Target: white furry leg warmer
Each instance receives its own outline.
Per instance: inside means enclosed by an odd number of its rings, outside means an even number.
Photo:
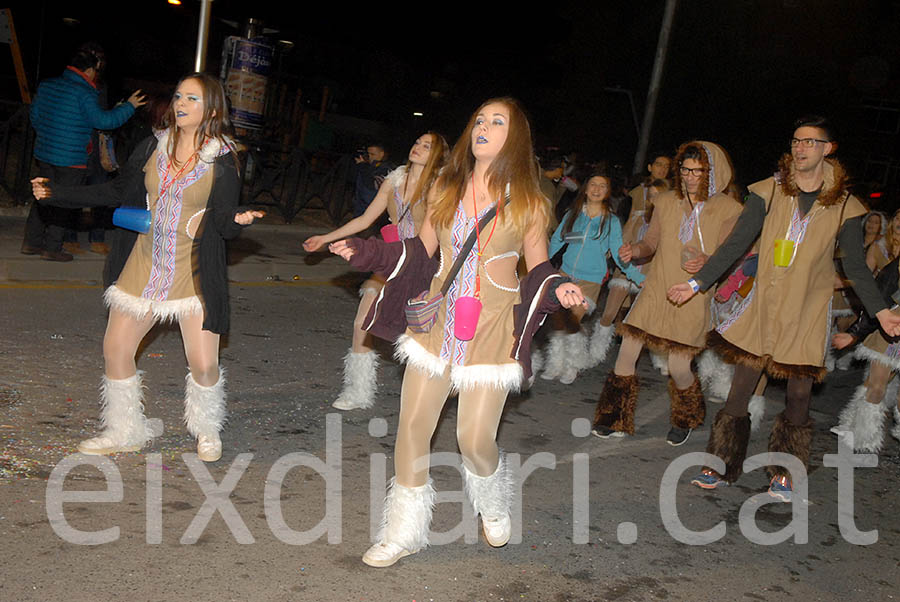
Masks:
[[[218,438],[218,434],[222,431],[226,416],[225,383],[225,371],[220,366],[218,380],[214,385],[207,387],[199,385],[193,378],[190,372],[186,375],[185,406],[184,422],[189,433],[195,437],[206,436]]]
[[[878,453],[883,445],[884,433],[884,409],[880,403],[874,404],[867,401],[867,389],[866,385],[860,385],[856,389],[852,398],[841,412],[839,416],[839,424],[831,430],[839,435],[846,433],[852,433],[854,450],[873,453]]]
[[[588,349],[588,337],[581,331],[564,335],[564,364],[558,381],[563,384],[571,384],[576,378],[579,371],[593,366]]]
[[[463,471],[465,483],[465,491],[476,513],[481,515],[484,535],[489,544],[494,547],[499,547],[505,545],[511,537],[511,520],[509,512],[511,506],[514,489],[514,482],[505,459],[505,455],[501,451],[497,468],[492,475],[485,477],[479,476],[471,472],[463,464]]]
[[[700,354],[697,359],[698,376],[707,400],[714,403],[724,403],[728,396],[733,378],[734,366],[725,363],[715,351],[708,349]]]
[[[614,335],[614,325],[604,326],[598,321],[594,323],[594,328],[591,336],[589,349],[591,358],[595,365],[605,361]]]
[[[544,370],[540,378],[547,380],[553,380],[559,377],[565,366],[566,359],[565,332],[553,330],[550,334],[544,360]]]
[[[766,397],[762,395],[753,395],[748,406],[748,412],[750,417],[751,433],[756,433],[759,429],[765,413],[766,403]]]
[[[896,406],[894,406],[893,411],[894,420],[895,424],[891,432],[892,436],[900,442],[900,409]]]
[[[106,437],[122,447],[143,447],[155,436],[144,414],[141,372],[137,372],[134,376],[119,380],[108,379],[104,374],[101,387],[101,424],[104,430],[101,437]]]
[[[661,375],[667,376],[669,374],[667,362],[667,355],[657,353],[651,350],[649,351],[653,367],[659,371]]]
[[[478,476],[463,465],[463,473],[465,477],[465,491],[476,513],[488,518],[497,518],[508,514],[511,505],[514,487],[514,483],[505,458],[505,454],[501,451],[497,468],[492,475],[484,477]]]
[[[351,348],[344,358],[343,388],[336,401],[331,406],[341,410],[366,409],[373,407],[377,384],[377,354],[374,350],[361,353],[354,353]]]
[[[435,491],[430,477],[425,485],[417,487],[406,487],[397,483],[395,477],[390,480],[384,506],[382,523],[376,541],[385,544],[394,544],[411,553],[416,552],[428,546],[430,526],[434,504]]]

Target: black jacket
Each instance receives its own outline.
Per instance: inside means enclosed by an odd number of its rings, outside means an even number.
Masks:
[[[199,296],[204,308],[203,329],[219,334],[226,334],[229,328],[229,312],[226,247],[225,241],[236,237],[243,227],[234,222],[234,216],[243,209],[238,206],[240,191],[240,177],[234,157],[229,153],[216,158],[214,162],[214,182],[192,251],[192,268],[199,287]],[[51,184],[53,196],[40,202],[65,207],[121,206],[146,208],[146,191],[144,183],[144,166],[157,146],[157,139],[151,135],[136,147],[119,176],[109,182],[93,186],[64,186]],[[136,241],[137,233],[117,227],[112,231],[110,241],[111,250],[104,265],[103,278],[104,287],[108,287],[117,280]]]
[[[900,258],[895,258],[880,271],[876,279],[876,283],[886,305],[892,307],[897,304],[892,298],[900,283],[900,273],[898,273],[898,264]],[[878,319],[870,315],[865,311],[861,311],[857,320],[847,331],[859,341],[863,340],[870,334],[876,330],[880,330],[883,337],[889,342],[897,342],[900,337],[889,337],[881,328]]]

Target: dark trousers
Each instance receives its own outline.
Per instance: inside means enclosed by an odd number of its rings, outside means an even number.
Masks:
[[[47,205],[42,205],[33,201],[26,222],[24,238],[24,244],[51,252],[57,252],[61,250],[65,228],[72,228],[81,209],[69,209]],[[38,160],[39,176],[48,178],[51,184],[68,185],[82,185],[86,182],[87,174],[87,169],[55,166]]]

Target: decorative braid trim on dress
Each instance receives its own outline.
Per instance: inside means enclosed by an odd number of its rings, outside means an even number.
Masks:
[[[197,314],[203,315],[203,307],[199,297],[194,296],[176,300],[156,301],[131,295],[112,285],[105,290],[104,301],[107,307],[130,315],[139,320],[143,320],[150,313],[158,322],[176,322],[185,317]]]

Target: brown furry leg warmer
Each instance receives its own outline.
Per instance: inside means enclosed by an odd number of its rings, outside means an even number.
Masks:
[[[705,422],[706,408],[699,380],[695,377],[694,381],[687,389],[681,390],[677,388],[674,381],[669,377],[668,388],[671,404],[671,414],[670,421],[673,426],[683,429],[691,429],[699,427]]]
[[[715,455],[724,461],[726,466],[726,472],[722,476],[727,482],[732,483],[738,479],[742,473],[750,435],[750,416],[736,418],[720,410],[715,417],[711,428],[709,440],[705,452]],[[710,466],[703,469],[713,470]]]
[[[598,401],[593,422],[594,426],[602,425],[615,431],[624,432],[630,435],[634,435],[634,415],[639,386],[636,375],[626,376],[618,376],[612,371],[607,378]]]
[[[776,417],[769,440],[768,452],[778,452],[790,454],[798,458],[808,471],[809,463],[810,449],[813,432],[813,422],[811,418],[806,425],[800,426],[789,423],[783,412]],[[769,476],[790,476],[789,472],[786,467],[770,465],[766,467]]]

